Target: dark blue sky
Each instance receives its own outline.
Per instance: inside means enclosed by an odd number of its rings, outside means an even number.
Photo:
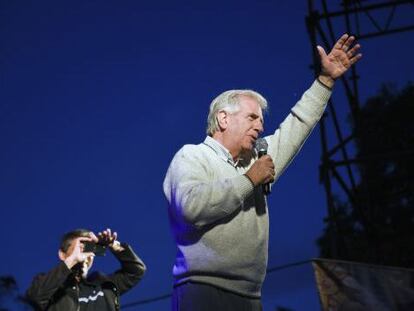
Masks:
[[[231,88],[250,88],[262,93],[270,102],[270,112],[265,118],[266,133],[272,132],[312,81],[313,73],[309,70],[311,49],[305,26],[306,1],[112,1],[23,1],[1,0],[0,5],[0,77],[0,196],[2,249],[0,275],[13,274],[23,292],[35,274],[49,269],[57,263],[58,240],[63,232],[80,227],[96,230],[109,227],[118,231],[120,240],[130,243],[148,266],[148,273],[140,285],[122,299],[126,303],[167,293],[171,290],[171,272],[175,249],[169,230],[165,201],[161,185],[170,160],[183,144],[203,141],[209,103],[218,93]],[[314,241],[321,233],[326,212],[323,188],[318,183],[320,146],[317,128],[298,156],[276,185],[269,200],[271,227],[269,267],[307,259],[318,255]],[[375,93],[382,82],[393,82],[400,87],[414,80],[414,36],[412,32],[361,42],[364,56],[358,66],[362,100]],[[281,305],[297,310],[318,310],[316,290],[310,265],[268,275],[263,292],[265,311]],[[98,259],[96,267],[109,272],[117,266],[112,258]],[[165,300],[135,310],[167,310],[169,302]],[[347,119],[347,107],[344,100],[339,108],[342,122]],[[343,100],[343,92],[338,88],[335,97]],[[336,27],[338,36],[345,29]]]

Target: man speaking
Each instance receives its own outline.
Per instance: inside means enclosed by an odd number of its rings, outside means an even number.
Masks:
[[[173,270],[174,284],[172,310],[189,311],[218,310],[261,310],[261,289],[267,267],[269,219],[263,185],[274,182],[288,166],[322,115],[331,93],[334,81],[346,72],[362,55],[356,53],[360,46],[354,43],[354,37],[344,34],[336,43],[330,53],[326,54],[322,47],[318,47],[321,64],[321,72],[318,78],[303,95],[273,135],[266,137],[267,149],[260,158],[254,146],[264,127],[263,112],[268,107],[264,97],[252,90],[232,90],[222,93],[211,103],[208,118],[207,137],[203,143],[196,145],[186,145],[179,150],[172,160],[163,184],[164,192],[168,201],[170,222],[178,250]]]

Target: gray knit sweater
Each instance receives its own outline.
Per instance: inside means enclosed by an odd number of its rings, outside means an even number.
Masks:
[[[255,161],[255,157],[233,163],[231,156],[227,150],[210,136],[200,145],[186,145],[179,150],[172,160],[163,184],[164,192],[169,204],[169,214],[172,231],[178,247],[173,273],[176,285],[189,280],[211,284],[250,297],[259,297],[267,266],[269,221],[266,200],[260,187],[253,188],[252,184],[244,174]],[[268,152],[275,163],[276,180],[292,160],[322,115],[331,92],[316,80],[294,107],[273,135],[266,137],[268,144]]]

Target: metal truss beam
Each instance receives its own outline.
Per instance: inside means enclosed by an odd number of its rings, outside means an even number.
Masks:
[[[340,33],[335,33],[334,26],[338,20],[343,19],[347,33],[357,36],[358,40],[367,39],[414,30],[414,0],[374,1],[351,0],[341,1],[329,1],[329,5],[337,7],[330,11],[327,0],[308,0],[308,14],[306,18],[306,23],[311,44],[313,63],[312,67],[315,77],[319,74],[319,58],[315,48],[318,42],[323,42],[326,48],[330,48],[344,29],[342,28]],[[335,102],[331,98],[328,110],[319,123],[322,152],[320,168],[320,181],[325,189],[328,212],[329,233],[333,258],[337,257],[337,247],[340,229],[336,220],[338,207],[333,188],[341,190],[358,214],[369,237],[371,232],[369,199],[364,202],[357,202],[355,190],[357,182],[353,165],[373,159],[352,158],[350,147],[356,135],[352,133],[345,135],[338,120]],[[349,75],[341,77],[341,84],[344,90],[347,102],[352,120],[358,120],[360,108],[357,67],[353,66]],[[335,140],[333,146],[329,146],[327,133],[328,123],[333,125]],[[407,14],[408,20],[403,23],[396,25],[396,21],[401,22],[405,19],[396,15],[402,7],[406,10],[411,10],[413,14]],[[381,18],[374,17],[374,12],[382,13]],[[386,154],[373,156],[374,158],[391,156]],[[413,150],[408,156],[412,156]],[[402,158],[407,155],[401,154]]]

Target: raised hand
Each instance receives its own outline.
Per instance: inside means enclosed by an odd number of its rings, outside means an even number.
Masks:
[[[117,234],[116,232],[112,232],[110,228],[106,228],[108,229],[102,231],[98,233],[98,239],[100,244],[107,245],[109,246],[110,245],[117,239]]]
[[[321,46],[317,46],[318,52],[320,57],[321,67],[321,71],[319,79],[328,86],[332,87],[335,80],[341,76],[355,63],[362,57],[361,53],[356,54],[356,52],[362,47],[358,44],[354,44],[355,37],[344,34],[335,44],[331,51],[327,54]]]
[[[108,229],[102,231],[98,233],[98,237],[99,243],[105,245],[109,246],[112,250],[117,251],[122,251],[123,249],[119,242],[118,240],[117,242],[117,232],[112,232],[110,228],[106,228]]]
[[[67,253],[68,254],[62,254],[63,258],[60,258],[65,262],[69,269],[73,267],[75,265],[79,263],[82,263],[86,261],[89,263],[95,255],[94,253],[90,252],[83,252],[84,246],[83,242],[88,241],[93,241],[93,239],[88,237],[81,237],[74,239],[70,248]]]

